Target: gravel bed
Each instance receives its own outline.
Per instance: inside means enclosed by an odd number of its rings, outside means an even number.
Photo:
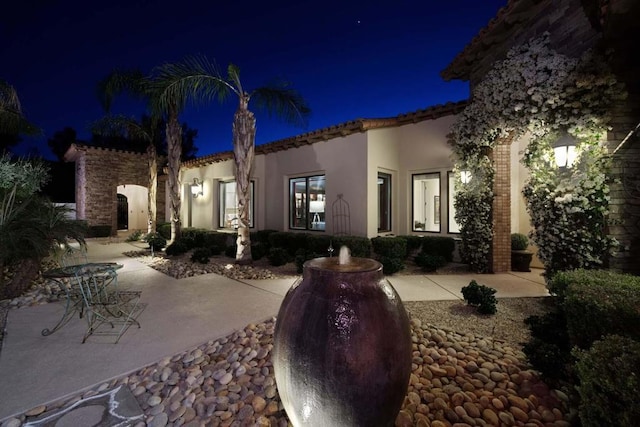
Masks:
[[[494,426],[569,426],[576,415],[569,412],[568,398],[562,391],[549,389],[527,364],[520,345],[528,339],[528,330],[522,321],[530,315],[544,313],[547,300],[543,298],[498,298],[498,314],[491,316],[479,315],[462,301],[436,301],[404,302],[411,319],[413,347],[412,374],[407,394],[395,426],[443,427]],[[102,391],[123,384],[129,387],[145,414],[145,420],[135,426],[290,426],[278,395],[270,355],[276,318],[261,323],[248,325],[228,336],[164,359],[133,374],[111,381],[83,394],[45,406],[36,407],[2,424],[17,426]],[[295,276],[295,265],[291,264],[277,268],[257,265],[240,267],[229,263],[230,259],[224,257],[205,265],[191,263],[187,258],[169,260],[164,257],[151,257],[142,252],[130,254],[166,273],[192,275],[213,272],[237,279],[258,278],[278,278]],[[36,283],[24,297],[0,303],[0,331],[5,330],[3,321],[9,309],[57,300],[57,292],[40,281]]]

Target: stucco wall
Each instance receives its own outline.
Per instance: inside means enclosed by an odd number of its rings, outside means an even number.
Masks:
[[[146,233],[148,226],[147,222],[148,220],[147,203],[148,195],[148,191],[146,187],[135,185],[119,185],[117,188],[117,193],[127,197],[128,207],[128,230],[142,230]]]

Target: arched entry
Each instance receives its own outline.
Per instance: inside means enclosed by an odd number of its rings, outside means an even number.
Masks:
[[[117,200],[118,204],[117,211],[117,230],[128,230],[128,200],[126,196],[122,194],[117,194]]]

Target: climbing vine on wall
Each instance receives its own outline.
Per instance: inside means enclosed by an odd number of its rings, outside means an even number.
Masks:
[[[589,51],[579,58],[571,58],[554,51],[549,45],[549,34],[510,49],[505,60],[496,63],[474,90],[472,100],[452,126],[450,139],[456,163],[456,219],[461,226],[462,257],[475,271],[488,271],[492,235],[491,212],[494,169],[489,153],[500,138],[515,140],[526,135],[530,141],[522,161],[530,169],[531,177],[523,190],[534,230],[531,235],[548,272],[566,269],[599,265],[615,242],[605,235],[605,225],[608,208],[608,164],[603,143],[607,128],[607,112],[611,103],[623,97],[624,93],[601,57]],[[556,168],[551,143],[564,133],[573,136],[577,143],[577,162],[573,168],[561,172]],[[462,183],[460,171],[468,172],[471,177],[466,184]]]

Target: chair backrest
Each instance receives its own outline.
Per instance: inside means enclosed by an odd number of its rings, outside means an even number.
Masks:
[[[60,258],[60,264],[64,267],[66,267],[88,263],[88,259],[86,249],[84,246],[77,248],[69,247],[65,250]]]

